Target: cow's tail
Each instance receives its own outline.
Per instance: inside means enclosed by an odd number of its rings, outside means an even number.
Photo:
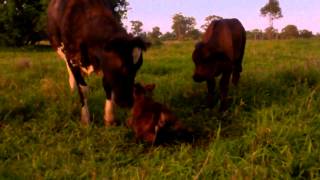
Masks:
[[[235,67],[233,69],[232,77],[232,81],[235,86],[237,86],[240,78],[240,74],[242,71],[242,61],[244,56],[246,41],[246,32],[242,26],[241,40],[240,44],[241,44],[240,50],[240,54],[238,58],[238,59],[235,60]]]

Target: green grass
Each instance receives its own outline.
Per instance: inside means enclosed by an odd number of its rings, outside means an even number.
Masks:
[[[320,40],[292,40],[288,41],[248,41],[243,66],[244,70],[237,91],[231,86],[229,95],[233,97],[230,109],[224,114],[218,113],[218,108],[194,111],[206,102],[206,85],[194,83],[191,78],[194,67],[191,57],[194,42],[173,43],[151,49],[145,55],[145,61],[136,79],[145,83],[156,83],[154,98],[172,109],[182,122],[196,130],[198,136],[193,143],[178,142],[173,144],[152,147],[135,143],[132,132],[124,125],[129,112],[121,109],[117,114],[123,125],[117,127],[107,128],[103,127],[103,109],[105,98],[100,77],[92,76],[87,79],[91,87],[89,103],[93,120],[89,128],[82,127],[79,122],[80,106],[77,93],[70,92],[65,64],[49,49],[42,48],[12,49],[1,49],[0,57],[0,179],[73,179],[77,178],[150,179],[189,179],[193,178],[208,179],[320,179]],[[29,66],[24,63],[29,61]]]

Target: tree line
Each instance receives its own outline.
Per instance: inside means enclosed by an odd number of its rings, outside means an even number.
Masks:
[[[47,7],[50,0],[0,0],[0,46],[15,46],[32,45],[42,40],[46,40],[46,31]],[[201,26],[201,30],[196,28],[196,20],[194,17],[186,16],[181,13],[176,13],[172,18],[171,32],[162,33],[158,26],[152,28],[152,31],[148,32],[142,31],[143,24],[140,20],[131,21],[131,27],[126,29],[134,35],[141,36],[151,41],[155,45],[159,44],[163,41],[170,40],[195,40],[200,38],[202,34],[207,28],[213,20],[223,19],[222,17],[215,15],[211,15],[205,18],[205,23]],[[265,6],[260,9],[260,13],[263,17],[267,17],[269,21],[269,27],[264,30],[255,29],[251,31],[247,31],[247,38],[259,40],[264,39],[279,39],[302,38],[310,38],[315,36],[320,37],[320,33],[315,35],[310,31],[305,29],[300,30],[294,25],[288,25],[279,32],[278,30],[273,27],[273,21],[283,17],[279,2],[278,0],[268,0]],[[106,4],[113,9],[114,16],[118,18],[119,22],[126,17],[129,3],[125,0],[104,0]]]
[[[250,31],[247,31],[247,39],[260,40],[280,39],[295,39],[299,38],[303,39],[307,39],[315,37],[320,37],[320,34],[313,34],[313,32],[306,29],[299,30],[297,26],[295,25],[287,25],[280,31],[277,30],[277,29],[270,27],[267,28],[263,31],[259,29],[254,29]]]

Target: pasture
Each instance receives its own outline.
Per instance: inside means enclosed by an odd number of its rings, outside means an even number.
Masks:
[[[222,114],[218,112],[218,105],[212,109],[206,109],[202,107],[206,102],[206,83],[193,83],[192,77],[194,66],[191,57],[194,42],[183,42],[167,43],[163,46],[151,48],[144,56],[144,64],[138,73],[137,80],[146,83],[156,83],[154,99],[170,107],[186,126],[191,127],[196,131],[193,142],[177,142],[156,146],[150,146],[135,142],[131,130],[125,126],[129,110],[118,110],[117,115],[122,125],[106,129],[103,125],[103,109],[105,98],[100,76],[91,76],[86,79],[90,87],[89,106],[92,117],[91,125],[86,128],[81,126],[79,120],[80,116],[78,94],[70,92],[65,64],[50,48],[1,49],[0,55],[0,179],[96,179],[176,179],[261,179],[320,178],[320,40],[315,40],[248,41],[244,59],[242,76],[237,91],[231,84],[229,96],[233,97],[229,110]]]

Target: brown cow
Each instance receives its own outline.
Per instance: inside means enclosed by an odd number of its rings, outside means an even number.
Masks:
[[[159,134],[162,138],[165,135],[179,135],[179,133],[189,134],[191,131],[183,127],[181,123],[177,118],[168,108],[161,104],[154,101],[150,95],[155,87],[154,84],[142,86],[141,84],[135,84],[134,89],[134,104],[132,110],[132,116],[128,120],[128,126],[132,128],[135,134],[136,140],[143,140],[148,143],[153,144],[159,139]]]
[[[51,0],[48,9],[48,35],[52,46],[66,63],[69,75],[69,82],[72,90],[77,85],[82,107],[81,112],[81,121],[85,124],[89,124],[90,116],[87,103],[87,96],[88,88],[82,74],[89,74],[93,72],[102,72],[103,78],[103,85],[106,93],[106,97],[104,121],[106,126],[110,125],[114,123],[113,107],[115,103],[124,107],[133,105],[133,88],[135,76],[143,61],[141,50],[145,50],[149,44],[139,38],[135,38],[128,34],[118,21],[114,14],[115,13],[108,1],[104,0]]]
[[[193,77],[194,81],[201,82],[206,81],[208,89],[209,97],[209,105],[212,106],[213,104],[213,98],[215,86],[215,77],[222,75],[220,82],[220,97],[221,103],[220,110],[223,111],[227,109],[227,98],[229,82],[232,73],[232,81],[235,86],[237,86],[242,70],[242,59],[243,59],[246,41],[246,33],[244,28],[238,19],[223,19],[221,20],[217,20],[212,22],[206,31],[203,37],[202,41],[196,44],[192,57],[195,64],[195,71]]]

